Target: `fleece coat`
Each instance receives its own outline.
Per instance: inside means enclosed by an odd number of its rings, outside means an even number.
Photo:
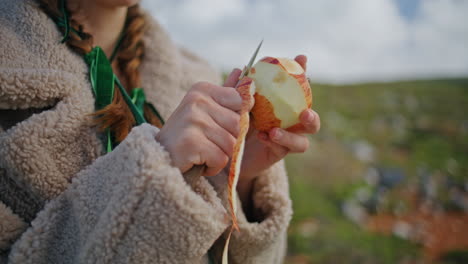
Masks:
[[[208,251],[217,258],[223,246],[231,221],[226,209],[227,190],[226,175],[222,173],[210,178],[202,177],[189,185],[179,170],[171,165],[171,156],[155,139],[159,129],[147,124],[135,127],[123,142],[111,153],[105,155],[98,133],[91,124],[90,114],[94,112],[94,99],[88,76],[88,68],[81,57],[60,42],[61,35],[53,21],[44,14],[33,0],[0,0],[0,263],[208,263]],[[239,208],[239,232],[235,232],[230,240],[229,263],[281,263],[285,254],[286,232],[292,212],[283,162],[279,162],[258,176],[253,184],[252,202],[257,219],[251,222]],[[158,23],[148,17],[149,26],[144,38],[146,52],[141,67],[142,85],[149,101],[156,106],[167,120],[192,84],[198,81],[220,82],[219,75],[203,61],[189,52],[176,46]]]

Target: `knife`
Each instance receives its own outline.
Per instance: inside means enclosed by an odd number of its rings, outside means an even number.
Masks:
[[[183,174],[183,175],[185,179],[189,185],[193,185],[197,180],[198,182],[198,178],[203,175],[203,174],[206,169],[206,165],[204,164],[200,164],[202,165],[195,165],[190,169]],[[249,72],[252,66],[263,43],[263,40],[261,40],[252,56],[251,57],[249,63],[244,68],[240,76],[236,85],[236,87],[238,86],[240,82]]]
[[[239,78],[239,80],[235,87],[237,87],[240,82],[249,72],[253,64],[254,63],[258,53],[263,43],[263,40],[261,40],[261,41],[258,45],[254,53],[251,57],[249,63],[244,68]]]

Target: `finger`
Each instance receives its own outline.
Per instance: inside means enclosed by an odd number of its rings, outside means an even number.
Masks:
[[[232,155],[235,143],[236,143],[236,138],[225,129],[212,120],[207,126],[203,128],[205,136],[213,143],[219,147],[224,153],[226,155],[230,157]]]
[[[254,88],[254,80],[247,76],[244,76],[241,80],[236,88],[237,91],[241,94],[245,94],[247,90],[248,92],[249,90],[248,94],[250,95],[248,102],[249,104],[248,109],[249,113],[253,107],[255,103],[254,93],[249,92],[253,90],[250,88]]]
[[[233,111],[238,111],[241,109],[242,105],[242,99],[240,95],[236,90],[229,87],[222,87],[214,85],[212,85],[206,89],[208,89],[207,91],[210,96],[216,103]]]
[[[194,91],[191,91],[185,96],[186,106],[183,111],[188,111],[187,116],[191,118],[186,121],[198,124],[201,127],[206,127],[209,120],[214,120],[214,122],[226,130],[235,137],[237,137],[239,130],[239,123],[240,117],[238,113],[231,109],[241,109],[242,101],[239,94],[235,89],[217,86],[210,83],[199,83]]]
[[[310,109],[305,109],[301,114],[299,118],[304,127],[304,129],[303,133],[311,134],[315,134],[316,133],[320,130],[320,126],[321,124],[319,115],[314,111]]]
[[[227,87],[235,87],[237,83],[242,72],[242,70],[235,68],[226,79],[224,83],[224,86]]]
[[[203,151],[202,151],[210,142],[205,136],[200,129],[196,128],[192,126],[188,128],[187,133],[178,138],[176,145],[169,145],[168,148],[169,153],[182,153],[186,155],[175,155],[171,156],[172,161],[175,167],[178,167],[184,173],[188,170],[194,165],[201,165],[205,163],[205,159],[202,155]]]
[[[204,173],[205,176],[213,176],[219,173],[227,164],[229,160],[228,156],[215,144],[208,140],[209,142],[205,144],[204,152],[200,153],[200,154],[204,160],[207,167],[207,168]]]
[[[301,65],[304,70],[306,70],[307,66],[307,57],[304,55],[299,55],[295,57],[295,60]]]
[[[285,130],[289,132],[295,133],[298,134],[313,134],[317,133],[320,129],[320,118],[318,114],[314,111],[310,109],[306,109],[300,114],[299,118],[301,123],[298,124]]]
[[[240,127],[240,115],[236,112],[217,104],[212,105],[207,107],[206,111],[210,117],[218,126],[222,128],[235,138],[239,135]]]
[[[273,154],[277,160],[281,159],[286,156],[289,152],[289,149],[276,143],[272,142],[269,138],[268,134],[264,132],[259,132],[257,135],[257,137],[260,141],[261,142],[268,147]]]
[[[309,145],[309,141],[306,136],[293,133],[284,130],[279,128],[274,128],[269,131],[269,137],[271,141],[289,149],[290,152],[297,153],[303,153],[308,149]]]
[[[186,108],[185,112],[186,111],[190,112],[185,115],[189,117],[184,120],[179,120],[182,122],[188,123],[198,128],[201,133],[197,138],[205,138],[219,147],[227,155],[231,155],[236,139],[231,133],[217,123],[212,117],[209,110],[203,109],[204,105],[202,108]],[[199,145],[196,141],[197,150]],[[212,113],[216,111],[211,110]],[[219,108],[223,108],[220,105]],[[196,148],[193,145],[192,148]]]

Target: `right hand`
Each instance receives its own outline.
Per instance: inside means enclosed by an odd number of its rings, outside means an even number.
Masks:
[[[238,112],[241,108],[242,100],[238,92],[234,88],[241,73],[240,69],[235,69],[226,80],[224,87],[205,82],[200,82],[193,85],[181,102],[157,135],[156,139],[170,154],[174,166],[179,168],[182,174],[195,165],[206,164],[207,168],[204,173],[205,176],[213,176],[220,172],[227,164],[232,154],[236,139],[239,133],[239,124],[240,116]]]

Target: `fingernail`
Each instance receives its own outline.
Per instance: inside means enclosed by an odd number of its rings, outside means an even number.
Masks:
[[[310,124],[314,122],[315,119],[315,115],[312,110],[308,110],[307,113],[306,118],[306,122]]]
[[[273,138],[274,140],[278,140],[282,137],[283,133],[280,129],[276,129],[273,134]]]

